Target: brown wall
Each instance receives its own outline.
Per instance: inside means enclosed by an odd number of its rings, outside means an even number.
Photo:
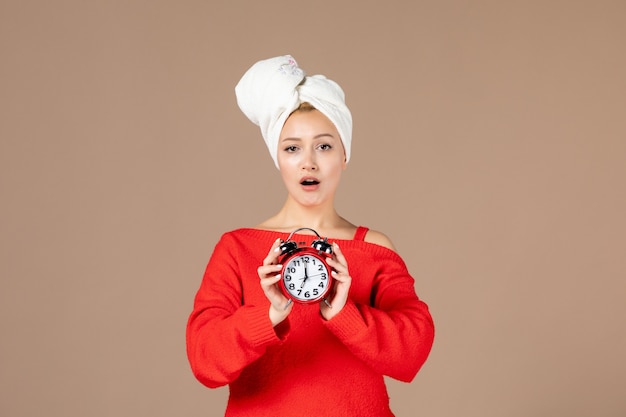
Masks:
[[[309,73],[324,73],[344,86],[355,120],[353,155],[338,201],[340,212],[352,221],[387,232],[415,275],[419,294],[430,304],[438,328],[433,354],[413,384],[390,382],[391,403],[398,416],[526,417],[531,416],[626,416],[626,301],[626,116],[625,9],[623,1],[437,1],[344,2],[240,1],[3,1],[0,6],[0,214],[0,416],[222,416],[228,390],[206,390],[190,375],[184,351],[184,325],[210,251],[223,231],[256,223],[279,209],[285,194],[258,131],[237,109],[233,89],[241,74],[255,60],[290,52]]]

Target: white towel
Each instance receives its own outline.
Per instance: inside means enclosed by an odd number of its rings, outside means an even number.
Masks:
[[[346,105],[344,92],[338,84],[322,75],[306,76],[305,72],[298,66],[294,58],[289,55],[285,55],[256,62],[243,76],[235,88],[238,105],[244,114],[254,123],[259,126],[272,158],[278,168],[277,156],[279,136],[283,126],[289,115],[303,102],[308,102],[328,118],[336,127],[345,149],[346,161],[350,159],[352,128],[352,119],[350,111]]]

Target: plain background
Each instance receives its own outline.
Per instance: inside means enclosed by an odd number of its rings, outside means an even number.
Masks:
[[[194,380],[185,358],[184,327],[208,257],[223,231],[256,224],[277,211],[286,194],[258,131],[235,106],[234,85],[255,60],[291,53],[308,73],[323,73],[342,84],[354,116],[353,157],[341,186],[337,209],[350,220],[387,233],[415,276],[417,292],[430,305],[438,331],[432,355],[413,383],[389,382],[392,407],[399,416],[464,417],[626,416],[626,241],[626,26],[624,1],[275,1],[55,1],[1,0],[0,5],[0,183],[1,187],[0,380],[0,415],[8,417],[139,416],[222,416],[228,389],[208,390]]]

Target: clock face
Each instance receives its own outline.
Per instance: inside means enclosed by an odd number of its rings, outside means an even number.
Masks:
[[[323,255],[318,255],[316,251],[307,253],[306,251],[298,253],[292,257],[288,257],[286,265],[284,264],[281,282],[281,286],[287,295],[297,301],[302,303],[317,302],[324,298],[330,288],[331,284],[330,269],[323,259]]]

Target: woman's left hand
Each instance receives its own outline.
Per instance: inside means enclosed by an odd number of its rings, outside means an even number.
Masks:
[[[334,269],[331,273],[335,281],[334,288],[330,296],[327,300],[330,305],[330,307],[324,302],[320,303],[320,311],[325,320],[330,320],[342,310],[347,301],[352,279],[350,275],[346,259],[337,243],[333,243],[333,257],[328,259],[328,264]]]

